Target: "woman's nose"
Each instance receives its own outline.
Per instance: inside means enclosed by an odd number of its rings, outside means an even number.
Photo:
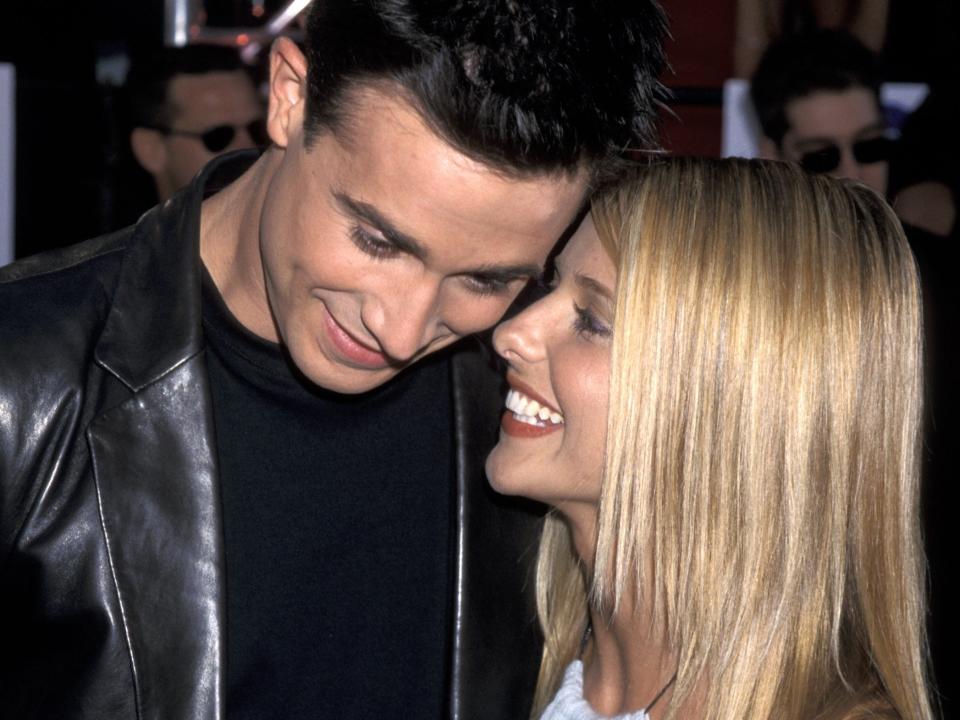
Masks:
[[[545,336],[549,321],[545,312],[549,296],[531,305],[512,318],[500,324],[494,332],[493,341],[494,347],[498,354],[510,363],[523,362],[532,363],[543,359],[545,354]]]

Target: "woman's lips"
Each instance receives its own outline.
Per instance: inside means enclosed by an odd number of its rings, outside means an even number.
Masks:
[[[381,369],[387,367],[390,363],[386,355],[363,344],[356,339],[338,323],[324,304],[324,324],[327,335],[336,350],[345,360],[368,369]]]
[[[563,418],[561,414],[527,386],[508,375],[508,382],[511,388],[506,400],[507,408],[502,417],[501,426],[506,434],[520,438],[540,437],[558,431],[563,426]]]

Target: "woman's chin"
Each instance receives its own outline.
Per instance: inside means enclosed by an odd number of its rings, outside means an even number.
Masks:
[[[523,495],[522,484],[518,482],[518,473],[512,471],[508,460],[505,456],[502,440],[493,449],[487,459],[485,465],[486,476],[491,487],[499,493],[506,495]]]

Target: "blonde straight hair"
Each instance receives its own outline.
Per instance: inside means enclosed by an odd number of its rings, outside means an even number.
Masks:
[[[925,720],[932,717],[927,688],[924,567],[918,515],[918,437],[921,395],[920,293],[915,265],[899,223],[882,199],[859,184],[806,174],[787,164],[760,161],[672,159],[650,165],[592,203],[593,222],[619,267],[605,460],[594,574],[586,578],[561,519],[549,516],[542,537],[538,571],[538,605],[546,642],[534,710],[538,714],[557,688],[564,668],[578,653],[590,603],[616,610],[627,596],[649,607],[680,662],[667,718],[694,695],[710,720],[893,717]]]

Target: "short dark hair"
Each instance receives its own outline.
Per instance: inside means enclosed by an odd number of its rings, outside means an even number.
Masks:
[[[182,47],[167,47],[154,49],[133,57],[125,85],[128,117],[130,127],[163,127],[173,123],[172,112],[168,97],[168,87],[171,80],[178,75],[247,70],[236,50],[231,47],[199,44]]]
[[[764,134],[779,146],[789,128],[785,110],[789,102],[821,90],[840,91],[860,87],[870,90],[875,97],[879,108],[879,95],[882,76],[878,57],[851,34],[835,30],[818,30],[785,37],[772,43],[762,57],[751,82],[751,97]]]
[[[615,160],[623,149],[634,144],[653,146],[656,106],[664,91],[658,79],[665,62],[662,43],[667,28],[664,14],[655,0],[633,0],[628,3],[600,0],[453,0],[444,4],[418,0],[325,0],[313,3],[307,22],[308,93],[304,126],[305,142],[308,149],[322,131],[340,129],[348,115],[345,101],[351,89],[388,83],[398,88],[437,134],[464,154],[508,174],[574,171],[586,162],[592,169]]]

